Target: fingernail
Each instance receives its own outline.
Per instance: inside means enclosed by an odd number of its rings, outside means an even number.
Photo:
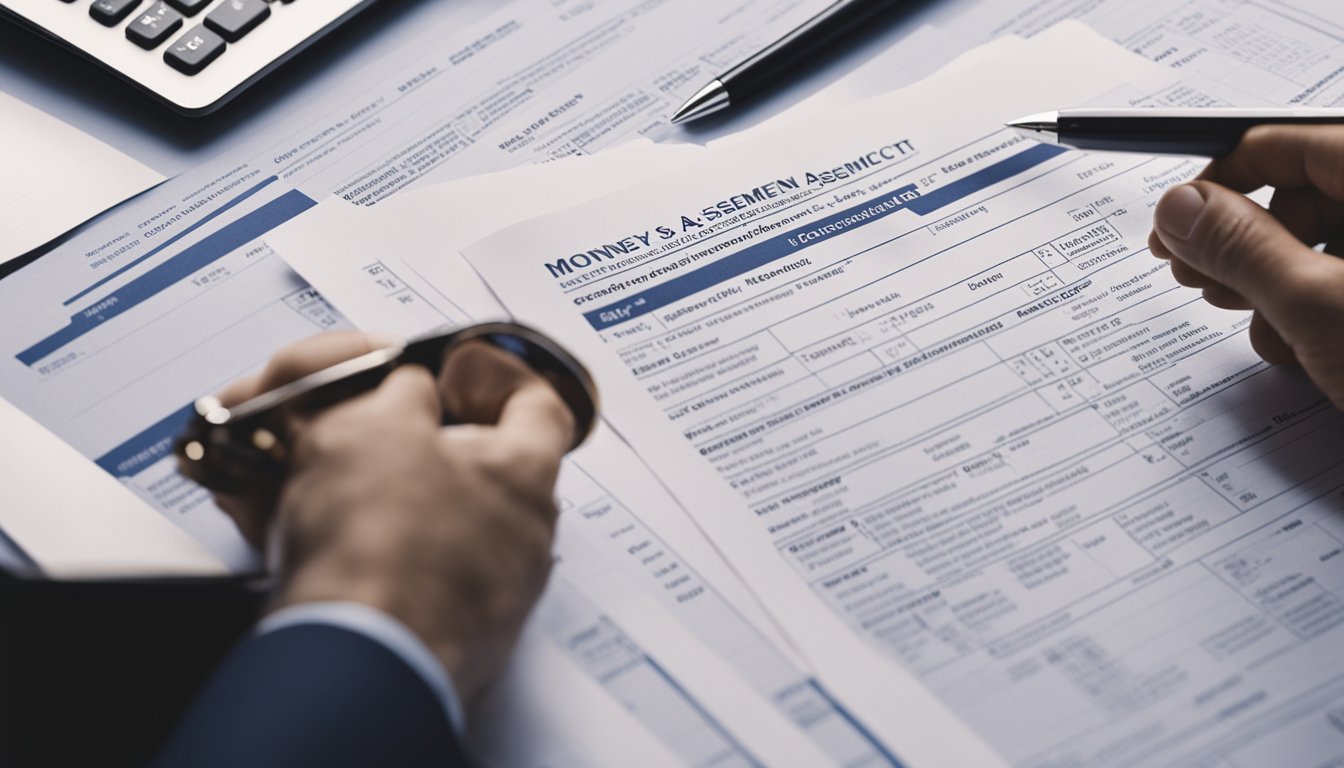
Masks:
[[[1155,211],[1155,220],[1159,228],[1183,240],[1188,238],[1194,229],[1197,220],[1205,205],[1205,200],[1197,188],[1188,184],[1176,187],[1165,193],[1160,200]]]

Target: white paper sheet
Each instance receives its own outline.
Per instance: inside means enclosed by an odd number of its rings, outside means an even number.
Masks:
[[[474,762],[484,768],[548,768],[552,766],[582,765],[597,768],[626,768],[631,765],[668,766],[685,763],[644,727],[635,714],[578,666],[545,634],[528,625],[503,674],[472,713],[466,733],[466,747]],[[528,695],[542,690],[552,693],[548,696]]]
[[[960,70],[983,61],[1012,53],[1025,44],[1025,39],[1014,35],[1006,35],[964,52],[946,31],[932,26],[924,26],[884,49],[843,77],[759,124],[710,141],[706,146],[717,147],[750,140],[767,132],[829,110],[835,110],[913,83],[924,77],[937,76]]]
[[[1337,106],[1344,97],[1344,14],[1336,0],[1185,0],[1162,3],[1136,3],[1131,0],[1036,0],[1024,3],[1005,3],[992,0],[964,0],[939,5],[930,21],[954,39],[975,40],[985,35],[1017,34],[1030,37],[1064,19],[1083,22],[1129,50],[1177,72],[1184,83],[1217,83],[1228,104]]]
[[[460,253],[464,247],[517,221],[557,211],[617,190],[634,180],[650,178],[675,169],[700,157],[705,150],[695,145],[661,145],[642,140],[592,156],[579,157],[436,184],[408,192],[376,207],[360,207],[334,196],[270,233],[266,239],[274,252],[323,293],[356,327],[404,336],[418,335],[446,322],[468,318],[478,321],[503,317],[507,313]]]
[[[155,461],[184,422],[192,401],[257,368],[280,347],[318,331],[346,325],[346,320],[270,252],[265,234],[333,193],[367,205],[418,185],[618,146],[656,127],[706,72],[761,44],[818,8],[820,0],[742,0],[725,14],[721,3],[709,0],[656,4],[633,0],[518,0],[472,26],[440,22],[346,88],[334,89],[250,131],[244,142],[122,207],[33,264],[0,281],[0,394],[69,442],[238,569],[256,567],[254,555],[204,494],[177,475],[172,461]]]
[[[1162,189],[1191,177],[1200,165],[1177,159],[1090,155],[1020,142],[1000,124],[1017,114],[1124,93],[1170,92],[1171,75],[1076,28],[1042,35],[1017,55],[718,151],[676,175],[512,228],[467,250],[467,256],[518,318],[541,325],[588,358],[606,395],[607,414],[701,523],[816,666],[879,733],[914,763],[973,764],[953,746],[984,741],[1019,764],[1166,764],[1214,760],[1260,738],[1290,764],[1308,763],[1339,748],[1339,736],[1301,743],[1298,728],[1328,726],[1344,685],[1335,649],[1344,631],[1340,548],[1341,420],[1298,373],[1267,369],[1247,347],[1244,314],[1211,309],[1144,252],[1151,206]]]
[[[544,597],[528,633],[546,633],[562,650],[572,647],[568,637],[583,637],[574,658],[583,661],[586,647],[614,636],[641,637],[647,655],[693,695],[736,679],[752,693],[741,694],[721,726],[732,734],[762,706],[788,718],[795,733],[809,740],[835,765],[890,764],[893,760],[791,653],[759,606],[682,511],[626,445],[604,430],[566,463],[558,491],[564,502],[555,581],[561,585]],[[633,178],[655,175],[686,164],[703,153],[699,148],[638,143],[601,154],[435,185],[367,210],[333,197],[270,234],[269,243],[361,327],[410,336],[444,323],[504,316],[503,309],[457,251],[465,243],[520,216],[538,215],[619,187]],[[657,700],[664,687],[649,666],[633,665],[630,677],[644,676],[640,687],[612,686],[611,694],[633,696],[627,703],[655,733],[676,727],[676,711],[640,703]],[[503,711],[528,713],[546,720],[543,731],[556,731],[537,702],[555,697],[545,678],[518,678],[500,698]],[[562,752],[598,727],[591,725],[553,747]],[[585,668],[597,679],[607,679],[601,664]],[[666,617],[657,608],[661,595],[671,595]],[[606,613],[615,624],[601,624],[594,617]],[[613,568],[623,561],[640,567]],[[570,711],[564,718],[585,719]],[[800,762],[795,753],[784,762]]]
[[[42,566],[44,573],[55,578],[187,575],[225,575],[229,569],[204,546],[166,520],[120,484],[14,406],[0,398],[0,465],[14,469],[6,473],[0,512],[0,528]]]
[[[78,129],[52,117],[6,93],[0,91],[0,178],[5,182],[0,187],[0,264],[29,252],[117,204],[162,182],[166,177]]]

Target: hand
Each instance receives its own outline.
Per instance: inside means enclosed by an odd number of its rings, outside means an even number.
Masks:
[[[253,544],[261,544],[274,524],[270,544],[279,550],[280,573],[275,608],[313,601],[359,601],[386,612],[411,629],[441,661],[464,700],[472,700],[501,668],[549,574],[556,514],[553,490],[561,458],[572,441],[573,417],[553,389],[513,356],[476,341],[452,352],[437,382],[422,366],[404,366],[394,371],[377,389],[313,415],[292,426],[290,471],[282,487],[218,500]],[[332,333],[306,340],[279,353],[260,376],[234,384],[220,397],[229,405],[385,344],[359,333]],[[441,390],[452,413],[474,424],[442,428]]]
[[[1253,347],[1267,362],[1298,363],[1336,407],[1344,409],[1344,267],[1344,249],[1344,126],[1260,126],[1248,132],[1233,153],[1210,164],[1194,182],[1168,190],[1158,203],[1150,246],[1154,255],[1170,260],[1173,277],[1184,285],[1201,288],[1208,303],[1227,309],[1255,309],[1249,333]],[[1268,212],[1242,195],[1265,186],[1276,188]],[[1312,249],[1324,242],[1325,254]]]

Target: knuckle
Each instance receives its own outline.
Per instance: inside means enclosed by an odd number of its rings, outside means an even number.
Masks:
[[[1233,152],[1239,157],[1246,155],[1260,155],[1279,138],[1280,133],[1275,126],[1267,125],[1256,125],[1248,129]]]
[[[314,367],[315,358],[322,357],[321,350],[332,342],[337,335],[333,333],[322,333],[288,344],[277,351],[270,361],[269,366],[273,374],[283,378],[306,373]]]
[[[517,470],[515,464],[516,458],[510,450],[498,440],[482,440],[475,454],[475,463],[478,470],[489,480],[500,485],[506,486],[511,485]]]
[[[507,489],[523,501],[534,501],[538,498],[549,498],[550,489],[548,479],[553,477],[558,465],[543,447],[527,444],[512,443],[501,440],[489,440],[484,443],[476,458],[477,467],[485,477],[498,486]]]
[[[558,470],[559,459],[547,447],[539,445],[527,445],[516,448],[515,464],[526,477],[533,478],[544,478],[554,475]]]
[[[465,457],[468,462],[467,466],[472,466],[484,452],[488,451],[492,440],[490,431],[482,426],[473,424],[461,424],[452,426],[448,434],[446,443],[454,454]]]
[[[323,457],[345,452],[352,446],[360,443],[364,432],[350,420],[329,414],[308,424],[299,432],[295,442],[295,450],[298,457]]]
[[[549,548],[552,524],[556,516],[552,479],[515,461],[492,460],[477,466],[481,476],[494,490],[495,497],[511,521],[525,521],[528,526],[539,524],[545,537],[545,546]],[[506,529],[500,533],[506,536],[516,535],[512,529]]]
[[[570,408],[555,389],[548,383],[542,380],[537,380],[534,385],[537,391],[537,398],[543,418],[561,426],[572,426],[574,422],[574,415]]]

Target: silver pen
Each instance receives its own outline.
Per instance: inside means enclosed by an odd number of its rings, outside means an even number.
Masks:
[[[1089,150],[1217,157],[1230,153],[1250,128],[1259,125],[1319,125],[1344,124],[1344,109],[1292,108],[1209,108],[1195,109],[1119,108],[1115,109],[1074,109],[1039,113],[1010,121],[1006,125],[1033,139]]]
[[[839,0],[781,38],[719,76],[700,89],[673,114],[671,122],[676,124],[696,119],[725,109],[773,86],[787,75],[789,71],[803,64],[814,54],[845,37],[857,26],[879,13],[909,4],[908,0]]]

